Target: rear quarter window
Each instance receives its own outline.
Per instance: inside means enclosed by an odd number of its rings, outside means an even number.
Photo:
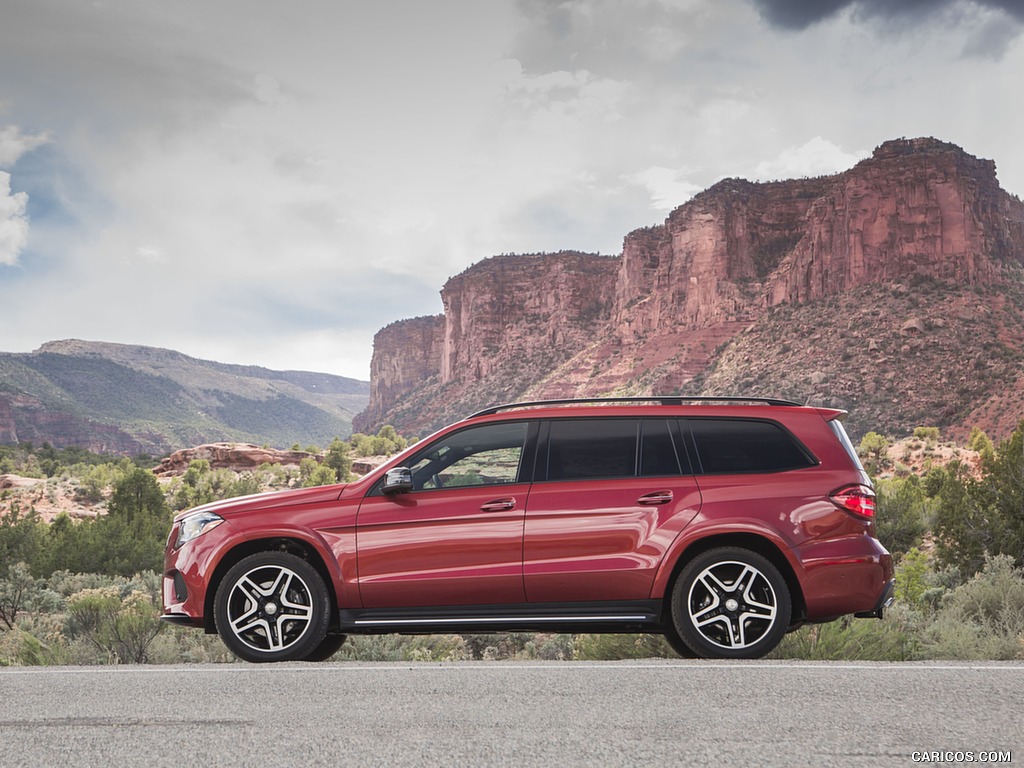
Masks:
[[[856,450],[853,445],[841,422],[837,419],[832,419],[827,423],[831,430],[836,437],[853,464],[855,468],[863,472],[864,470]]]
[[[790,433],[775,422],[759,420],[729,419],[695,419],[687,419],[695,445],[700,470],[705,474],[776,472],[813,466],[818,463],[815,457]]]

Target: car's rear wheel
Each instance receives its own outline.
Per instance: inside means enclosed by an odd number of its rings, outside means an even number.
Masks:
[[[785,633],[791,617],[791,598],[786,582],[777,568],[765,557],[746,549],[729,547],[710,550],[697,556],[681,571],[672,591],[672,617],[674,627],[684,644],[701,658],[759,658],[774,649]]]
[[[215,619],[218,633],[227,647],[237,656],[251,662],[301,660],[318,651],[325,638],[330,616],[330,600],[323,579],[314,567],[300,557],[285,552],[260,552],[243,559],[230,569],[219,586],[215,598]]]
[[[303,658],[304,661],[317,662],[324,661],[330,658],[340,649],[347,639],[347,635],[328,635],[312,653]]]

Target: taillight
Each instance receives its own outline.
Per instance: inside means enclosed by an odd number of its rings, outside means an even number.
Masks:
[[[871,519],[875,516],[876,497],[874,492],[870,487],[863,485],[850,485],[832,492],[829,497],[837,506],[859,517]]]

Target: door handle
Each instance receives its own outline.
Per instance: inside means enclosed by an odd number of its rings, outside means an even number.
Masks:
[[[673,500],[673,493],[670,491],[658,491],[642,495],[637,501],[638,504],[645,506],[663,505],[669,503]]]
[[[516,501],[514,497],[509,497],[490,501],[481,505],[480,510],[486,512],[491,512],[511,510],[515,507]]]

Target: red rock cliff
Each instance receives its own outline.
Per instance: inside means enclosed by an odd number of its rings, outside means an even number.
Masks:
[[[1022,204],[999,189],[993,161],[974,158],[953,145],[931,139],[887,141],[871,157],[837,178],[810,208],[800,241],[779,266],[769,288],[768,302],[797,304],[845,291],[859,284],[884,282],[917,276],[968,285],[988,284],[997,279],[1006,262],[1022,262]]]
[[[714,363],[718,352],[744,329],[762,321],[773,306],[805,304],[867,285],[926,278],[957,286],[997,285],[1024,263],[1024,203],[999,188],[993,161],[975,158],[955,146],[933,139],[898,140],[883,143],[870,158],[837,176],[767,183],[729,179],[717,184],[674,211],[664,223],[627,234],[620,259],[569,254],[492,257],[470,268],[443,286],[444,332],[439,362],[425,386],[403,392],[374,385],[370,411],[374,426],[389,418],[398,428],[435,426],[480,404],[506,399],[620,393],[644,394],[680,390]],[[390,355],[388,343],[380,344],[380,354]]]
[[[589,341],[590,335],[608,322],[614,283],[619,267],[618,259],[574,252],[554,254],[515,255],[491,258],[477,264],[447,282],[441,292],[445,313],[445,330],[440,372],[442,384],[457,381],[471,383],[487,378],[525,350],[575,350]]]
[[[437,315],[398,321],[381,330],[374,336],[374,350],[371,362],[371,393],[368,408],[353,419],[353,431],[371,430],[385,415],[386,411],[404,396],[437,376],[440,368],[444,340],[445,316]]]

